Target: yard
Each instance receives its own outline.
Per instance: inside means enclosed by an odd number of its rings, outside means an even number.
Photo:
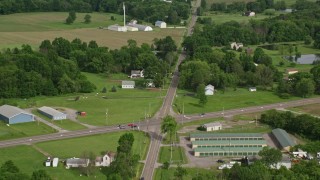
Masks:
[[[177,96],[174,104],[174,108],[176,112],[181,109],[184,103],[184,110],[185,114],[190,114],[210,112],[220,111],[237,108],[254,106],[275,103],[293,100],[302,99],[298,97],[292,97],[289,99],[282,99],[276,95],[271,91],[265,91],[259,90],[255,92],[249,92],[248,89],[242,88],[237,88],[237,90],[229,89],[224,93],[220,90],[212,96],[207,96],[208,100],[207,104],[203,107],[199,105],[199,99],[193,96],[190,92],[183,90],[178,90]]]
[[[48,126],[40,122],[41,123],[35,122],[30,122],[17,124],[13,124],[8,126],[4,123],[2,122],[0,122],[0,140],[4,140],[18,138],[32,136],[47,134],[54,133],[57,131]]]
[[[73,24],[69,25],[65,24],[65,20],[68,16],[68,12],[40,12],[38,13],[20,13],[9,15],[4,15],[0,16],[0,24],[7,24],[0,27],[0,48],[8,48],[19,47],[23,44],[30,44],[35,49],[37,49],[42,41],[46,39],[52,40],[57,37],[62,37],[71,40],[79,38],[83,41],[87,42],[94,40],[101,46],[105,46],[111,49],[117,49],[127,44],[127,40],[132,39],[137,41],[138,45],[145,43],[151,44],[154,38],[162,38],[170,35],[176,42],[180,42],[185,29],[156,29],[151,32],[125,32],[127,33],[111,31],[103,29],[98,29],[98,27],[106,27],[112,24],[122,24],[122,16],[114,14],[104,13],[90,13],[92,22],[88,24],[83,23],[84,19],[83,18],[86,13],[77,13],[77,19]],[[116,21],[109,20],[111,16],[115,16]]]
[[[215,179],[216,175],[218,175],[218,174],[217,170],[212,169],[194,168],[186,168],[187,172],[187,175],[182,178],[185,180],[191,180],[199,175],[199,174],[205,176],[202,178],[207,179]],[[159,168],[157,168],[154,175],[153,179],[156,180],[174,180],[175,178],[174,173],[176,170],[176,168],[169,168],[168,170]]]
[[[188,163],[187,160],[187,158],[185,154],[185,150],[181,147],[177,146],[173,146],[172,149],[172,157],[171,162],[174,164],[184,164]],[[171,163],[170,162],[171,152],[171,147],[169,146],[164,146],[162,147],[161,147],[159,155],[158,162],[162,163],[167,162]]]
[[[8,160],[12,160],[19,169],[26,174],[31,175],[33,171],[37,170],[42,169],[46,170],[50,176],[54,179],[66,179],[70,180],[77,179],[92,179],[84,176],[80,177],[78,170],[66,169],[60,162],[58,168],[48,167],[44,167],[43,162],[47,157],[39,152],[36,148],[39,148],[49,154],[53,157],[59,157],[61,161],[61,159],[74,157],[78,157],[85,151],[92,151],[96,155],[100,155],[104,151],[108,150],[116,152],[117,141],[124,132],[119,132],[115,133],[111,133],[71,139],[55,141],[46,142],[37,144],[35,148],[31,146],[20,146],[5,148],[0,149],[0,154],[2,155],[0,159],[0,164],[2,164]],[[143,133],[133,131],[135,139],[133,147],[133,153],[137,153],[141,155],[141,157],[145,158],[148,146],[149,146],[149,138]],[[92,178],[97,177],[94,179],[104,179],[106,178],[98,169]],[[90,142],[90,145],[84,145],[84,142]]]

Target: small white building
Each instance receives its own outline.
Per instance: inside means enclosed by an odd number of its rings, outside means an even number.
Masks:
[[[166,28],[167,26],[166,22],[162,21],[156,21],[155,24],[156,27],[162,28]]]
[[[131,70],[131,74],[130,78],[141,78],[142,77],[143,79],[144,75],[144,70]]]
[[[45,167],[50,167],[51,165],[51,158],[49,156],[45,162]]]
[[[123,32],[127,32],[127,27],[125,26],[121,26],[117,24],[113,25],[108,26],[108,28],[106,29],[113,31]]]
[[[294,74],[300,72],[296,69],[287,69],[286,71],[288,75]]]
[[[205,89],[205,95],[213,95],[214,93],[214,86],[210,84],[206,86]]]
[[[248,11],[244,13],[244,16],[248,16],[251,17],[255,16],[255,12],[251,11]]]
[[[54,158],[52,162],[52,166],[55,167],[57,167],[58,166],[59,158]]]
[[[241,43],[232,42],[230,45],[232,50],[233,49],[238,50],[239,48],[243,48],[243,44]]]
[[[249,91],[252,92],[253,92],[257,91],[256,87],[249,87]]]
[[[99,166],[97,167],[101,166],[105,167],[110,165],[112,161],[113,162],[114,161],[115,153],[110,152],[106,154],[103,157],[99,156],[96,158],[95,162],[95,166]]]
[[[212,131],[221,130],[222,128],[222,124],[219,122],[215,122],[213,123],[209,123],[202,125],[205,129],[206,127],[206,131]]]
[[[122,81],[122,88],[125,89],[134,89],[135,87],[135,81]]]

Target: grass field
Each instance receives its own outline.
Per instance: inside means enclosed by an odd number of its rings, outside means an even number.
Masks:
[[[15,100],[17,104],[21,107],[35,106],[39,107],[43,106],[60,107],[64,107],[87,112],[87,116],[83,117],[78,117],[78,120],[84,123],[99,126],[121,124],[136,121],[143,120],[146,114],[144,113],[153,115],[160,107],[164,96],[167,90],[157,90],[139,89],[125,89],[117,88],[117,92],[110,92],[113,85],[118,87],[121,83],[120,79],[126,79],[125,75],[121,74],[114,75],[110,77],[105,77],[102,75],[84,73],[90,81],[97,85],[98,89],[94,93],[84,94],[79,94],[51,97],[37,97],[24,100],[21,99]],[[100,93],[100,92],[104,86],[108,89],[107,93]],[[77,101],[73,100],[78,96],[81,98]],[[106,120],[106,111],[108,108],[108,116]],[[10,102],[14,101],[11,98]]]
[[[231,21],[234,21],[245,24],[246,23],[248,23],[251,19],[255,20],[259,20],[271,17],[267,15],[261,14],[257,14],[257,15],[253,17],[244,16],[243,17],[241,13],[232,13],[214,12],[208,12],[203,16],[200,17],[203,18],[210,17],[215,24],[220,24]],[[278,13],[274,14],[276,15],[280,14]]]
[[[50,176],[54,179],[60,180],[66,179],[70,180],[85,179],[104,179],[106,178],[98,169],[95,173],[94,176],[90,177],[79,176],[79,171],[75,169],[65,169],[61,162],[57,168],[47,167],[47,168],[43,166],[43,162],[47,158],[37,150],[31,146],[18,146],[16,147],[4,148],[0,149],[1,158],[0,159],[0,164],[2,164],[8,160],[12,160],[19,169],[26,174],[31,175],[33,171],[37,170],[42,169],[46,170]],[[64,140],[54,141],[36,144],[37,148],[40,148],[54,157],[65,158],[75,157],[79,157],[83,151],[91,151],[98,155],[103,151],[110,150],[115,152],[117,145],[117,141],[123,133],[110,133],[101,135],[93,136]],[[134,134],[135,140],[133,147],[134,153],[142,154],[140,155],[144,158],[149,144],[149,138],[144,135],[144,133],[136,132],[131,132]],[[90,145],[84,145],[83,141],[84,142],[90,142]]]
[[[293,100],[302,99],[298,97],[292,97],[289,99],[282,99],[270,91],[265,91],[259,90],[256,92],[250,92],[246,89],[242,88],[239,88],[235,91],[230,89],[225,92],[219,91],[212,96],[208,96],[208,101],[206,105],[202,108],[198,103],[199,99],[195,97],[186,95],[188,92],[184,90],[178,90],[178,97],[176,97],[174,107],[175,111],[177,111],[177,105],[181,109],[183,103],[184,101],[184,106],[185,114],[192,114],[196,113],[209,112],[220,111],[229,109],[245,107],[261,105]]]
[[[166,36],[171,36],[176,42],[180,42],[181,39],[185,30],[183,29],[159,29],[155,28],[153,32],[118,32],[100,29],[97,28],[101,26],[106,27],[112,24],[122,24],[122,16],[104,13],[94,13],[90,14],[92,17],[92,23],[88,24],[83,23],[83,18],[86,13],[77,13],[77,18],[74,24],[68,25],[64,23],[64,22],[69,13],[57,12],[43,12],[41,13],[21,13],[9,15],[4,15],[0,16],[0,24],[5,24],[5,26],[0,26],[0,48],[6,48],[19,47],[23,44],[30,44],[35,49],[37,49],[42,41],[46,39],[52,40],[57,37],[63,37],[70,40],[77,38],[87,42],[94,40],[101,46],[105,46],[111,49],[117,49],[127,44],[127,40],[132,39],[137,41],[138,45],[145,43],[151,44],[154,38],[162,38]],[[110,18],[112,15],[116,17],[117,21],[111,21]]]
[[[5,123],[1,122],[0,125],[0,140],[4,140],[18,138],[23,137],[40,135],[45,134],[55,133],[56,131],[50,127],[40,122],[38,125],[38,122],[32,122],[17,124],[13,124],[9,126],[8,127]]]
[[[217,170],[211,169],[193,168],[185,168],[187,171],[187,175],[183,177],[183,180],[191,180],[196,177],[197,177],[198,174],[200,174],[204,175],[205,178],[203,178],[207,180],[212,179],[217,179],[212,177],[215,176],[218,174]],[[169,168],[168,170],[159,168],[157,168],[154,175],[154,180],[175,180],[174,173],[176,170],[176,168]]]
[[[263,124],[260,124],[260,123],[256,125],[255,123],[247,123],[249,124],[241,125],[237,125],[227,129],[223,129],[217,132],[218,133],[251,133],[267,133],[271,132],[272,128],[267,125]]]
[[[254,2],[254,0],[206,0],[208,8],[209,6],[210,8],[211,4],[216,3],[221,3],[225,2],[226,4],[230,4],[234,2]],[[288,8],[295,4],[296,2],[296,0],[284,0]],[[317,0],[307,0],[310,1],[314,2]],[[276,0],[273,2],[282,1],[280,0]]]
[[[186,164],[187,162],[187,158],[185,154],[185,150],[181,147],[177,147],[176,146],[172,147],[172,157],[171,162],[174,164]],[[171,152],[171,147],[169,146],[164,146],[160,148],[159,159],[158,157],[158,162],[162,163],[166,162],[170,162]]]
[[[46,120],[55,125],[62,128],[62,129],[74,131],[73,130],[87,129],[85,128],[88,128],[80,124],[75,122],[68,119],[62,120],[52,120],[45,116],[41,114],[36,110],[33,110],[32,113],[37,116],[45,120]]]
[[[308,105],[300,106],[291,108],[287,108],[290,110],[301,113],[305,113],[314,115],[319,116],[320,116],[320,104],[311,104],[313,105]]]

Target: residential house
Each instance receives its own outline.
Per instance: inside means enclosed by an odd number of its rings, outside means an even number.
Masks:
[[[103,156],[104,157],[98,156],[95,161],[95,166],[104,166],[102,167],[108,166],[112,163],[110,162],[113,162],[115,157],[115,153],[111,152],[108,153]]]
[[[130,78],[143,78],[144,76],[144,70],[131,70],[131,73]]]
[[[135,87],[135,81],[122,81],[122,88],[125,89],[134,89]]]
[[[213,86],[210,84],[206,86],[205,89],[205,95],[213,95],[214,93],[214,86]]]
[[[230,45],[232,50],[233,49],[238,50],[239,48],[243,48],[243,44],[242,43],[232,42]]]

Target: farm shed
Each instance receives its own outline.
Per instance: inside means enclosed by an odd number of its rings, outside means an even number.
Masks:
[[[206,131],[212,131],[221,130],[222,128],[222,124],[218,122],[213,122],[215,123],[208,123],[203,125],[204,128],[206,128]]]
[[[127,27],[125,26],[120,26],[116,24],[117,25],[112,25],[108,26],[107,30],[108,29],[109,30],[121,32],[126,32],[127,31]]]
[[[264,140],[262,136],[262,134],[258,133],[191,133],[190,136],[190,141],[207,140]]]
[[[34,121],[34,115],[31,114],[17,107],[12,106],[8,105],[4,105],[0,107],[0,120],[4,120],[5,123],[10,124],[22,123],[26,122],[30,122]]]
[[[128,23],[128,26],[138,28],[139,31],[153,31],[152,27],[144,25],[132,23]]]
[[[162,28],[166,28],[167,25],[166,22],[162,21],[156,21],[155,24],[156,27]]]
[[[133,89],[135,86],[135,81],[122,81],[122,88],[125,89]]]
[[[75,158],[70,158],[66,160],[66,166],[67,168],[74,167],[86,167],[88,166],[90,161],[89,159]]]
[[[205,89],[205,95],[213,95],[214,93],[214,86],[210,84],[206,86]]]
[[[61,112],[56,110],[56,109],[51,108],[51,107],[44,106],[40,108],[38,108],[38,111],[45,116],[53,120],[60,120],[67,119],[67,115]]]
[[[278,128],[273,130],[272,129],[272,134],[277,141],[279,146],[280,146],[280,149],[284,151],[290,151],[290,148],[295,145],[297,144],[291,139],[289,135],[285,130]]]

